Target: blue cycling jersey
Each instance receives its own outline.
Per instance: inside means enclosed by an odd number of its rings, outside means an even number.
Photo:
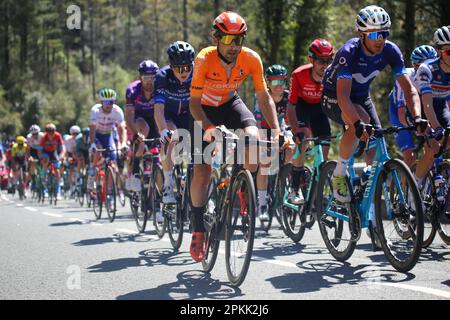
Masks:
[[[399,81],[395,81],[394,86],[391,92],[390,93],[390,99],[392,99],[392,103],[390,104],[390,108],[394,108],[396,110],[401,107],[406,107],[406,104],[404,94],[398,82]],[[409,77],[412,83],[415,84],[414,81],[416,73],[416,71],[412,68],[406,68],[406,73]]]
[[[323,78],[324,92],[331,93],[336,93],[337,80],[342,79],[348,79],[352,81],[351,97],[361,97],[368,96],[370,91],[370,84],[377,75],[388,65],[390,65],[394,76],[396,78],[406,73],[403,57],[400,50],[396,44],[387,40],[382,52],[373,56],[367,56],[364,52],[360,38],[352,38],[340,48],[335,57],[332,64],[328,67]]]
[[[179,82],[169,65],[159,69],[155,81],[155,104],[163,104],[165,107],[165,111],[171,114],[179,115],[188,113],[189,102],[190,98],[190,88],[192,77],[192,71],[191,73],[185,82]]]
[[[450,74],[444,72],[440,67],[440,58],[433,59],[427,60],[418,68],[415,78],[415,85],[419,88],[421,96],[422,95],[427,93],[431,93],[433,97],[433,106],[444,105],[450,94]]]

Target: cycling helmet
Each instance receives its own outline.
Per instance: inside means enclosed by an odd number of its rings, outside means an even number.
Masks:
[[[70,130],[70,134],[79,134],[81,132],[81,128],[79,126],[75,125],[71,127]]]
[[[442,27],[436,30],[434,34],[434,41],[437,46],[439,46],[450,45],[450,26],[442,26]]]
[[[82,129],[82,134],[85,135],[89,134],[90,132],[90,128],[88,127],[86,127]]]
[[[372,29],[381,30],[390,28],[391,24],[390,18],[387,12],[382,8],[378,6],[374,5],[370,5],[360,10],[356,18],[356,27],[358,31],[366,31]]]
[[[39,126],[35,124],[33,125],[29,128],[29,132],[32,134],[39,133],[41,131]]]
[[[169,45],[167,52],[169,59],[171,65],[186,65],[191,64],[194,60],[195,55],[195,51],[193,47],[189,43],[182,41],[177,41]]]
[[[154,61],[150,60],[143,60],[139,65],[138,70],[140,74],[141,75],[145,74],[152,75],[156,74],[159,68],[157,64]]]
[[[24,144],[25,142],[25,137],[23,136],[17,136],[16,139],[16,143],[19,144]]]
[[[334,49],[330,42],[324,39],[317,38],[310,45],[308,51],[308,56],[312,58],[312,59],[323,58],[329,58],[333,57],[334,51]]]
[[[234,35],[245,35],[247,31],[247,25],[244,19],[238,14],[230,11],[226,11],[221,13],[220,15],[216,17],[213,23],[213,28],[218,32],[223,34]]]
[[[431,46],[427,45],[422,45],[420,46],[415,48],[412,52],[410,57],[413,64],[418,64],[425,60],[435,58],[437,58],[437,53],[435,49]]]
[[[268,78],[275,78],[273,77],[282,78],[287,78],[288,74],[287,70],[284,66],[276,64],[267,68],[265,72],[265,76]]]
[[[104,88],[99,91],[100,99],[102,101],[107,101],[116,100],[117,95],[115,91],[115,90],[108,88]]]

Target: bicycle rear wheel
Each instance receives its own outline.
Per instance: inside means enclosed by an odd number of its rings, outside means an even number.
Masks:
[[[439,235],[446,244],[450,245],[450,193],[449,195],[450,189],[450,164],[445,161],[440,164],[439,168],[439,172],[443,177],[445,182],[443,187],[444,197],[445,201],[443,206],[441,206],[440,211],[436,213],[436,224]]]
[[[350,204],[343,204],[336,201],[333,196],[332,177],[337,161],[329,161],[322,166],[319,181],[317,187],[316,209],[317,219],[321,235],[327,248],[332,256],[339,261],[347,261],[352,255],[356,246],[356,241],[351,240],[350,226],[348,222],[344,220],[328,214],[327,211],[332,209],[332,211],[348,217],[352,213]],[[348,189],[351,185],[348,183]]]
[[[106,201],[105,205],[108,217],[109,217],[110,222],[113,222],[115,218],[116,214],[116,183],[115,178],[116,176],[114,171],[112,167],[108,165],[106,172],[105,180],[106,190]]]
[[[225,252],[226,266],[228,278],[232,286],[237,287],[243,282],[248,271],[252,254],[255,230],[256,202],[255,187],[251,173],[247,170],[241,170],[237,175],[231,188],[231,201],[227,211],[225,235]]]
[[[423,213],[421,197],[414,178],[411,172],[404,162],[392,159],[385,163],[384,169],[377,178],[374,199],[376,223],[375,229],[378,233],[383,250],[388,260],[395,269],[401,272],[406,272],[412,269],[415,265],[419,257],[421,251],[423,240]],[[399,226],[402,231],[400,234],[398,231]]]

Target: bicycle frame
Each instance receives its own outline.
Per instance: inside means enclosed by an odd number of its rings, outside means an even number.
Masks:
[[[373,200],[377,179],[384,169],[384,163],[391,159],[388,154],[386,143],[384,137],[379,137],[374,140],[369,142],[369,149],[376,148],[376,152],[375,157],[367,183],[362,200],[359,201],[354,198],[353,192],[354,182],[357,178],[354,168],[354,157],[351,158],[349,162],[349,169],[352,199],[352,202],[356,204],[356,208],[360,219],[360,224],[361,228],[369,228],[369,221],[373,215]],[[349,216],[332,210],[330,209],[333,198],[332,197],[327,205],[326,212],[330,216],[349,222]],[[399,192],[399,198],[401,202],[405,201],[401,186],[401,182],[396,172],[393,172],[393,180]],[[394,218],[393,213],[390,206],[386,206],[388,210],[387,214],[390,219]],[[388,191],[384,185],[385,201],[389,202]]]

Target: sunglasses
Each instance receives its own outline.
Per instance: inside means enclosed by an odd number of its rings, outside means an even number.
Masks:
[[[319,64],[324,65],[326,64],[327,65],[331,64],[333,60],[333,58],[318,58],[314,60],[315,62]]]
[[[102,103],[102,105],[110,106],[114,104],[114,100],[103,100]]]
[[[230,45],[233,41],[237,46],[241,46],[243,43],[245,36],[241,35],[223,35],[219,37],[219,41],[223,44],[226,45]]]
[[[191,72],[192,68],[192,65],[188,65],[174,66],[172,65],[171,67],[173,71],[174,71],[181,74],[182,73],[186,73]]]
[[[56,131],[54,129],[46,128],[45,131],[49,133],[53,133]]]
[[[274,79],[272,80],[268,80],[271,86],[276,86],[280,85],[285,86],[287,84],[287,80],[285,79]]]
[[[145,81],[151,81],[155,80],[155,75],[141,75],[142,80]]]
[[[366,34],[368,39],[373,40],[377,40],[386,39],[390,34],[391,33],[387,30],[383,30],[385,31],[379,31],[364,33]]]
[[[440,52],[441,50],[442,56],[450,56],[450,49],[446,49],[446,50],[441,49]]]

